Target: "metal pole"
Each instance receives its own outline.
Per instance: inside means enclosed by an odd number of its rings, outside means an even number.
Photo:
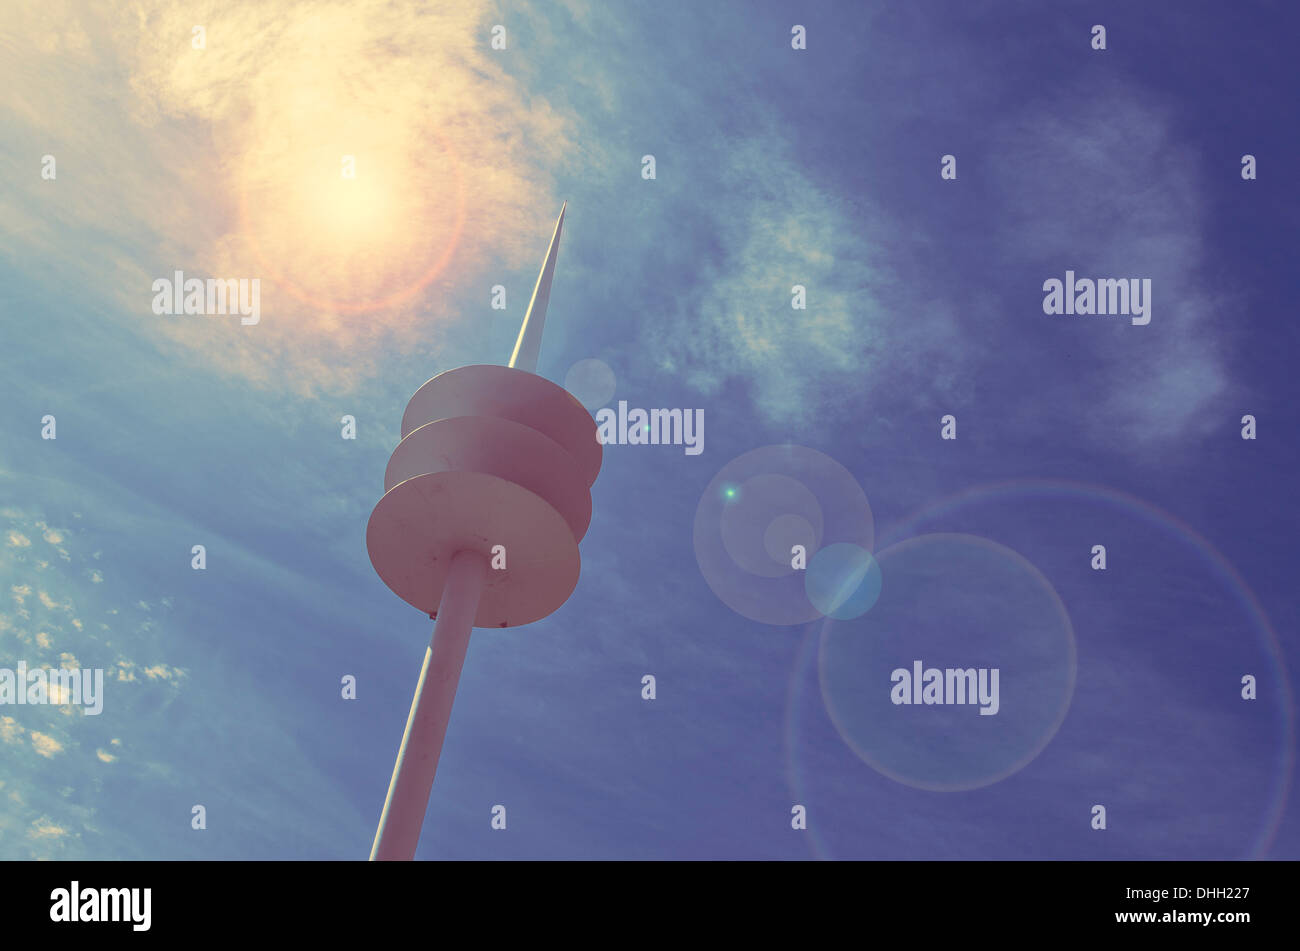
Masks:
[[[426,654],[369,860],[410,860],[414,858],[474,620],[487,575],[488,563],[486,556],[474,551],[460,551],[451,560],[431,641]]]

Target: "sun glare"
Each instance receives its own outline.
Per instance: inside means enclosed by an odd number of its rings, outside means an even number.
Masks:
[[[297,110],[261,147],[248,151],[242,172],[241,217],[244,232],[266,273],[292,295],[319,308],[344,313],[358,313],[399,304],[413,297],[445,268],[456,248],[465,215],[465,188],[458,162],[444,137],[389,109],[366,109],[362,102],[332,103],[315,96],[310,110],[296,97]]]

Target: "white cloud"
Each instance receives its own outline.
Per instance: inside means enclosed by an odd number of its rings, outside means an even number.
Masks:
[[[61,839],[69,834],[69,830],[57,824],[45,817],[42,817],[32,822],[28,835],[34,839]]]
[[[47,758],[52,758],[64,749],[63,745],[53,737],[33,730],[30,735],[34,750],[40,755]]]
[[[13,744],[21,741],[25,731],[22,727],[18,725],[13,717],[7,716],[0,716],[0,739],[7,743]]]

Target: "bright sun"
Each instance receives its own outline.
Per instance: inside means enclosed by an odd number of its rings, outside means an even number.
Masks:
[[[366,110],[353,103],[327,108],[319,97],[277,127],[264,144],[247,152],[242,172],[241,217],[244,232],[267,275],[298,298],[320,308],[343,313],[359,313],[399,304],[413,297],[446,267],[458,242],[465,215],[465,187],[457,160],[436,130],[412,129],[406,118],[383,109]]]

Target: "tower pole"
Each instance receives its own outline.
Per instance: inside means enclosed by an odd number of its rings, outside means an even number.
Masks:
[[[423,664],[372,849],[370,860],[410,860],[414,858],[477,608],[488,571],[487,558],[480,553],[463,549],[453,557],[431,640]]]
[[[414,858],[474,621],[489,569],[487,558],[481,553],[466,548],[453,554],[440,601],[435,625],[419,678],[370,855],[370,860],[410,860]],[[534,372],[537,362],[567,201],[562,208],[509,364],[513,368]]]

